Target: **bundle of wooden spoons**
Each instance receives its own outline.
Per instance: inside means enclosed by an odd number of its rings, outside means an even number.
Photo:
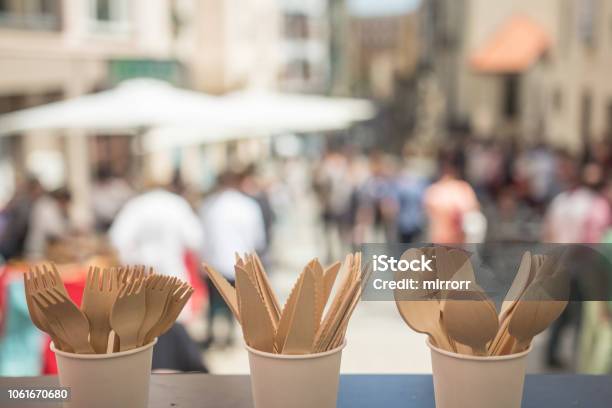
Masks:
[[[210,279],[218,290],[241,325],[246,344],[255,349],[271,353],[296,355],[316,353],[333,349],[343,344],[349,320],[362,294],[361,253],[349,254],[345,259],[343,276],[332,300],[328,302],[342,265],[339,261],[325,268],[315,258],[304,267],[282,309],[278,300],[271,286],[268,277],[258,256],[254,253],[243,257],[236,255],[235,269],[236,279],[235,288],[220,274],[207,264],[203,266]]]
[[[399,290],[395,291],[396,304],[403,319],[413,330],[428,335],[432,344],[443,349],[462,354],[489,356],[513,354],[528,349],[534,336],[545,330],[563,311],[567,304],[568,295],[567,278],[563,273],[558,256],[533,255],[529,252],[524,253],[519,269],[498,313],[493,302],[477,284],[468,253],[454,248],[436,247],[407,250],[401,257],[406,260],[419,259],[423,254],[434,255],[436,259],[434,272],[426,274],[411,272],[408,276],[418,282],[443,278],[454,280],[470,281],[469,290],[448,290],[432,293],[421,290],[408,296]]]
[[[190,285],[174,277],[158,275],[150,268],[147,272],[144,266],[109,268],[90,267],[88,273],[81,306],[77,306],[69,297],[56,266],[52,264],[42,264],[33,267],[24,277],[27,304],[32,321],[39,329],[48,333],[59,350],[84,354],[102,354],[129,350],[147,344],[170,328],[189,299],[193,291]]]

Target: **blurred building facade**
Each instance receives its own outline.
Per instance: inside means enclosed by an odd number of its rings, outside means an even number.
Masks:
[[[161,61],[164,65],[172,56],[173,32],[171,26],[170,9],[166,0],[138,0],[130,2],[119,0],[9,0],[0,3],[0,114],[90,92],[107,86],[114,75],[132,71],[134,62],[150,73],[159,70],[154,61]],[[0,159],[16,178],[33,172],[51,189],[67,182],[72,188],[78,201],[86,202],[89,195],[84,179],[91,170],[86,152],[90,151],[90,141],[81,132],[31,132],[27,134],[0,139],[0,153],[6,157]],[[126,149],[111,149],[105,151],[123,151]]]
[[[357,15],[352,18],[350,48],[350,65],[349,72],[355,91],[359,93],[369,94],[380,99],[388,99],[392,97],[395,89],[397,78],[408,78],[414,75],[418,61],[419,51],[417,31],[418,27],[418,15],[410,10],[403,13],[390,15],[370,16]]]
[[[0,114],[109,88],[123,80],[138,77],[152,77],[211,94],[221,94],[243,89],[280,89],[285,91],[326,93],[330,85],[330,21],[328,0],[261,0],[9,0],[0,2]],[[4,188],[0,189],[0,203],[10,196],[19,178],[29,173],[37,175],[49,189],[66,184],[74,191],[76,201],[84,208],[89,207],[89,180],[98,164],[106,162],[117,168],[117,172],[125,174],[134,163],[130,135],[93,135],[75,131],[40,131],[0,138],[0,179]],[[164,152],[150,161],[164,164],[167,182],[175,167],[197,169],[202,156],[200,146],[192,146],[181,152]],[[240,150],[237,146],[214,147],[206,148],[214,156]]]
[[[183,62],[188,66],[191,76],[191,84],[195,89],[209,93],[218,94],[244,88],[268,88],[276,86],[280,70],[281,15],[279,3],[275,0],[190,0],[180,2],[181,35],[178,41]]]
[[[612,84],[606,79],[612,56],[612,35],[608,23],[612,18],[612,2],[591,0],[571,1],[544,0],[535,2],[527,0],[506,0],[493,2],[485,0],[425,0],[420,15],[429,28],[423,31],[425,48],[423,55],[436,74],[438,81],[446,96],[449,120],[457,124],[469,124],[474,132],[486,137],[518,137],[533,141],[547,142],[581,152],[591,140],[600,138],[612,129]]]
[[[280,9],[282,21],[281,26],[280,59],[279,87],[287,91],[326,93],[329,89],[331,72],[330,49],[330,12],[328,0],[280,0]]]

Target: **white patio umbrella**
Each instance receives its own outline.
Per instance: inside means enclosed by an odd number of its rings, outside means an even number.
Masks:
[[[373,104],[366,100],[333,97],[318,95],[296,94],[266,91],[241,91],[230,94],[224,98],[230,110],[241,113],[235,120],[251,129],[259,131],[273,131],[302,132],[336,130],[347,128],[353,122],[366,120],[371,118],[376,114]]]
[[[345,129],[355,122],[366,120],[374,117],[375,109],[372,103],[366,100],[264,91],[242,91],[233,93],[221,98],[223,114],[219,117],[232,118],[225,124],[214,123],[200,118],[194,118],[176,126],[163,126],[154,128],[147,132],[144,141],[144,149],[150,151],[164,150],[175,147],[220,142],[233,139],[259,137],[282,133],[318,132]]]
[[[197,92],[179,89],[161,81],[150,79],[134,79],[122,83],[113,89],[23,110],[0,116],[0,135],[39,129],[70,129],[74,128],[105,131],[150,128],[156,126],[185,123],[195,120],[210,123],[227,123],[229,118],[224,116],[228,111],[220,106],[220,98]]]

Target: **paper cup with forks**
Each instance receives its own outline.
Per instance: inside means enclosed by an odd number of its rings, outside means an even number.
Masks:
[[[342,349],[347,345],[345,341],[340,347],[321,353],[300,355],[288,355],[267,353],[246,346],[249,354],[252,393],[255,408],[314,408],[332,408],[336,407]]]
[[[478,356],[458,354],[440,349],[432,345],[428,339],[427,344],[431,350],[434,389],[436,408],[458,408],[462,407],[479,408],[520,408],[522,398],[527,356],[531,349],[515,354],[499,356]]]
[[[135,349],[122,352],[107,354],[77,354],[65,352],[57,349],[51,343],[51,349],[56,355],[61,386],[70,388],[70,401],[64,403],[65,408],[102,408],[117,407],[146,408],[148,403],[153,347],[157,341],[156,339],[146,345]]]

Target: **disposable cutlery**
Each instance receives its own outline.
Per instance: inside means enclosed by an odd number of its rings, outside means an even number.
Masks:
[[[246,343],[255,349],[272,353],[293,354],[307,354],[325,351],[342,344],[350,316],[355,308],[361,293],[361,254],[348,255],[345,262],[345,274],[332,296],[334,284],[342,266],[338,261],[325,269],[315,258],[306,265],[296,281],[283,307],[278,307],[278,301],[259,258],[254,254],[246,254],[242,256],[235,254],[236,289],[208,265],[204,264],[204,268],[230,308],[241,324]]]
[[[38,305],[49,317],[50,324],[53,330],[59,332],[63,329],[65,333],[65,340],[76,353],[80,353],[87,354],[96,352],[88,341],[89,333],[89,322],[85,316],[74,304],[67,296],[55,288],[41,289],[32,295],[34,300]]]
[[[173,288],[176,278],[163,275],[151,275],[146,278],[144,292],[145,290],[145,296],[146,312],[138,333],[138,345],[143,345],[145,341],[145,337],[157,322],[162,318],[166,304],[167,299]]]
[[[110,325],[119,338],[119,351],[126,351],[138,347],[139,343],[138,338],[139,330],[146,314],[146,299],[144,287],[145,281],[144,275],[132,278],[126,285],[121,288],[113,305],[110,317]]]

